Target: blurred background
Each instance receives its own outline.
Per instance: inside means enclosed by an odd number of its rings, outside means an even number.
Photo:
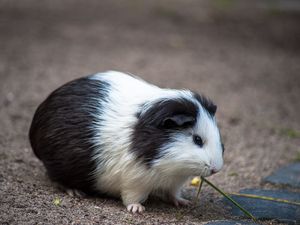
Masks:
[[[242,188],[262,186],[261,177],[269,174],[275,169],[289,162],[300,159],[300,114],[300,1],[294,0],[155,0],[148,1],[134,0],[89,0],[53,0],[49,1],[25,0],[0,0],[0,180],[0,191],[8,196],[8,201],[0,207],[10,208],[3,213],[7,219],[20,218],[35,221],[41,219],[33,211],[42,213],[45,206],[37,205],[32,209],[33,205],[51,197],[59,192],[52,187],[44,173],[41,163],[33,156],[26,136],[34,112],[39,103],[53,90],[64,83],[78,77],[108,70],[118,70],[138,75],[150,82],[163,87],[192,89],[209,97],[218,105],[217,117],[226,146],[224,171],[210,178],[218,185],[228,191],[237,191]],[[217,208],[207,201],[208,207],[202,209],[202,219],[224,217],[221,208]],[[74,211],[65,215],[71,222],[83,210],[74,203],[70,203]],[[110,202],[103,206],[105,210],[113,210],[120,203]],[[60,218],[61,212],[49,206],[52,217]],[[28,195],[21,196],[17,193],[34,193],[38,190],[42,190],[38,196]],[[33,212],[28,212],[17,204],[31,208]],[[167,222],[170,218],[164,215]]]

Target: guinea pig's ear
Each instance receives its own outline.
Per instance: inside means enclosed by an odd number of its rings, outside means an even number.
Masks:
[[[182,128],[191,126],[195,123],[195,119],[194,117],[182,114],[178,114],[173,116],[167,117],[163,120],[161,126],[164,128],[170,129],[171,128],[181,127]]]
[[[167,117],[163,120],[161,125],[162,125],[163,128],[168,128],[185,127],[191,126],[195,123],[195,119],[194,117],[182,114],[178,114],[180,115],[176,115],[168,117]]]
[[[139,121],[139,125],[147,127],[154,127],[163,129],[182,128],[186,128],[193,125],[195,123],[198,111],[198,106],[193,102],[183,98],[179,98],[169,99],[165,98],[154,102],[147,102],[142,106],[142,110],[138,113],[136,115]]]

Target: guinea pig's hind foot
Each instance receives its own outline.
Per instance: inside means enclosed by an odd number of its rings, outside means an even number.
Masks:
[[[75,189],[65,189],[66,193],[70,196],[73,197],[77,197],[82,198],[86,197],[86,194],[83,192],[79,190]]]
[[[63,185],[58,183],[53,183],[56,184],[56,187],[63,192],[67,193],[68,195],[72,197],[76,197],[83,198],[87,196],[87,194],[82,191],[81,191],[77,189],[75,189],[69,188]]]
[[[173,199],[173,203],[176,207],[183,206],[187,206],[191,205],[191,201],[185,199],[181,197],[174,197]]]
[[[145,207],[139,203],[135,203],[127,205],[127,211],[134,213],[141,213],[145,211]]]

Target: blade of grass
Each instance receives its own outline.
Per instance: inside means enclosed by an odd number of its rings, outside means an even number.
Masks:
[[[200,177],[200,181],[198,190],[197,195],[197,197],[195,198],[199,199],[201,189],[203,184],[203,180],[202,177]]]
[[[231,195],[246,197],[251,198],[266,200],[279,202],[284,203],[286,203],[300,206],[300,202],[291,201],[283,199],[270,197],[257,195],[252,194],[236,193],[228,193]]]
[[[233,199],[228,195],[213,184],[209,181],[203,177],[201,177],[201,180],[205,181],[206,183],[212,187],[221,194],[225,197],[241,210],[243,213],[254,221],[257,222],[256,218],[249,212],[245,209]]]

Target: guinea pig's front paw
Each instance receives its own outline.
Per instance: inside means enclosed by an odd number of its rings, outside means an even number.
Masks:
[[[145,211],[145,207],[139,203],[135,203],[127,205],[127,209],[129,212],[136,213],[143,213],[141,212]]]
[[[191,205],[191,201],[185,199],[180,197],[174,197],[173,199],[173,203],[176,207],[183,206],[187,206]]]

